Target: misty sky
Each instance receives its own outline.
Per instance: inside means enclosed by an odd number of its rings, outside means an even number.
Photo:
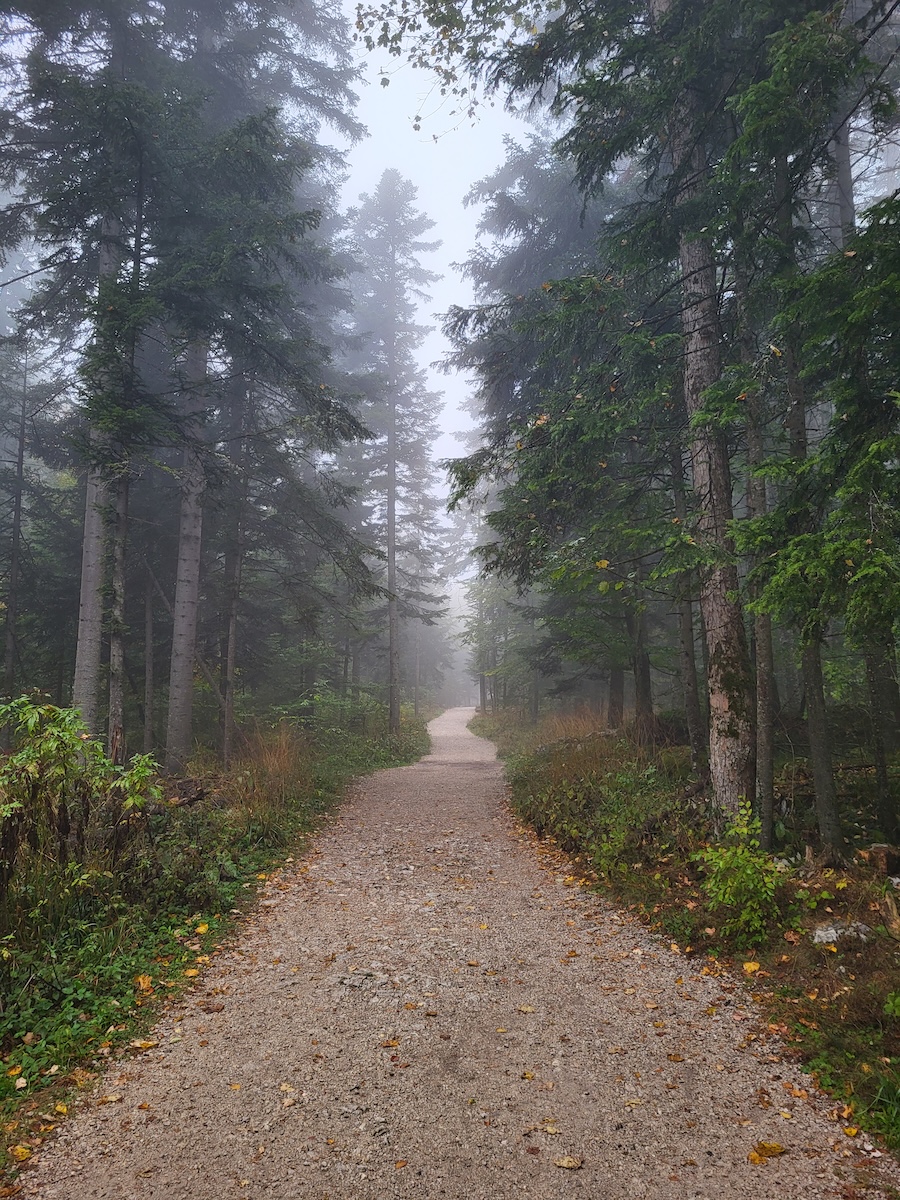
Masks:
[[[504,158],[502,139],[505,134],[519,135],[523,126],[497,102],[496,107],[483,107],[475,124],[465,116],[451,114],[457,103],[439,97],[432,76],[380,53],[369,55],[359,50],[367,77],[358,90],[361,98],[358,114],[371,136],[349,153],[351,175],[344,191],[344,206],[355,204],[360,193],[372,191],[385,168],[394,167],[415,184],[419,194],[418,207],[436,221],[436,228],[425,237],[444,243],[423,265],[444,276],[433,288],[434,301],[421,312],[421,323],[437,326],[423,349],[422,362],[427,366],[443,356],[448,346],[433,315],[471,299],[471,289],[450,264],[463,261],[475,242],[478,208],[464,207],[463,200],[471,185],[497,168]],[[441,426],[446,432],[435,448],[436,458],[452,457],[461,450],[451,431],[469,425],[469,417],[458,414],[458,405],[466,399],[465,380],[430,371],[434,391],[443,392],[446,405]],[[389,87],[380,86],[379,70],[387,70],[391,80]],[[421,132],[413,132],[412,124],[417,112],[423,115]]]

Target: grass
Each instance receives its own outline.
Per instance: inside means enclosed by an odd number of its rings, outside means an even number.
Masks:
[[[692,787],[687,749],[677,745],[648,749],[601,729],[593,712],[548,715],[535,725],[515,710],[474,718],[472,730],[495,741],[506,762],[514,808],[541,834],[575,857],[597,888],[674,942],[682,953],[715,969],[726,962],[747,978],[772,1030],[785,1041],[790,1055],[812,1072],[819,1084],[834,1096],[841,1125],[877,1132],[893,1150],[900,1150],[900,931],[891,904],[892,885],[859,859],[845,871],[808,869],[773,860],[752,848],[752,828],[722,844],[715,841],[705,802]],[[834,921],[861,922],[870,928],[865,941],[850,936],[822,946],[811,942],[812,928]],[[793,813],[794,831],[784,829],[788,852],[806,817],[799,803]]]
[[[92,861],[62,866],[35,852],[19,864],[4,905],[0,955],[0,1121],[9,1191],[0,1183],[0,1196],[15,1194],[14,1174],[68,1110],[72,1094],[90,1083],[103,1061],[122,1048],[141,1041],[160,1006],[183,992],[203,970],[273,869],[298,850],[343,793],[349,780],[378,768],[415,761],[429,748],[424,723],[406,718],[399,738],[391,740],[378,725],[363,734],[336,727],[302,731],[288,721],[253,732],[232,771],[221,773],[199,759],[192,779],[168,788],[159,803],[148,805],[132,822],[127,842],[114,865],[97,854]]]

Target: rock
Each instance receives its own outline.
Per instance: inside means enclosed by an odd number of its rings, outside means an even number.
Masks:
[[[870,927],[859,921],[849,922],[836,921],[816,927],[811,934],[811,939],[814,944],[831,944],[847,937],[855,937],[862,941],[866,941],[871,931]]]

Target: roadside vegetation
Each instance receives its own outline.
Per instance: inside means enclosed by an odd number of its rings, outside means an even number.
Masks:
[[[643,919],[709,975],[731,966],[761,1003],[768,1028],[835,1098],[834,1118],[851,1138],[864,1138],[863,1130],[881,1134],[894,1151],[900,1146],[900,932],[890,850],[871,847],[877,797],[871,769],[850,760],[838,775],[845,827],[855,829],[857,844],[845,867],[822,866],[804,852],[815,831],[814,793],[805,760],[782,758],[776,778],[779,845],[774,855],[759,850],[759,824],[745,807],[723,831],[714,828],[714,813],[692,775],[688,748],[677,744],[640,745],[624,734],[607,730],[591,710],[545,716],[535,723],[517,708],[475,717],[471,730],[495,741],[506,763],[514,810],[542,835],[576,858],[595,888]]]
[[[10,726],[12,745],[0,769],[0,1116],[9,1167],[25,1161],[67,1110],[69,1093],[91,1081],[96,1064],[124,1046],[136,1054],[150,1046],[145,1033],[158,1006],[193,983],[272,871],[294,854],[355,777],[378,768],[415,761],[429,746],[424,723],[404,713],[399,737],[389,738],[387,706],[363,700],[353,704],[318,696],[318,703],[246,730],[228,772],[199,756],[187,778],[161,780],[150,757],[137,756],[127,768],[114,766],[97,744],[87,738],[77,713],[27,697],[0,708],[0,723]]]

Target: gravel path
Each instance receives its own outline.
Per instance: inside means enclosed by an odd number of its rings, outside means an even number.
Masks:
[[[828,1104],[760,1031],[751,1001],[728,977],[713,978],[585,891],[509,817],[493,746],[466,731],[469,709],[455,709],[432,722],[433,753],[416,765],[377,773],[347,805],[305,858],[268,882],[259,908],[237,945],[217,955],[195,992],[165,1014],[154,1035],[159,1047],[113,1065],[101,1086],[23,1177],[23,1197],[59,1200],[383,1200],[510,1200],[514,1198],[792,1200],[888,1196],[900,1180],[897,1164],[868,1152],[827,1116]],[[758,1141],[782,1144],[787,1153],[755,1164],[746,1157]]]

